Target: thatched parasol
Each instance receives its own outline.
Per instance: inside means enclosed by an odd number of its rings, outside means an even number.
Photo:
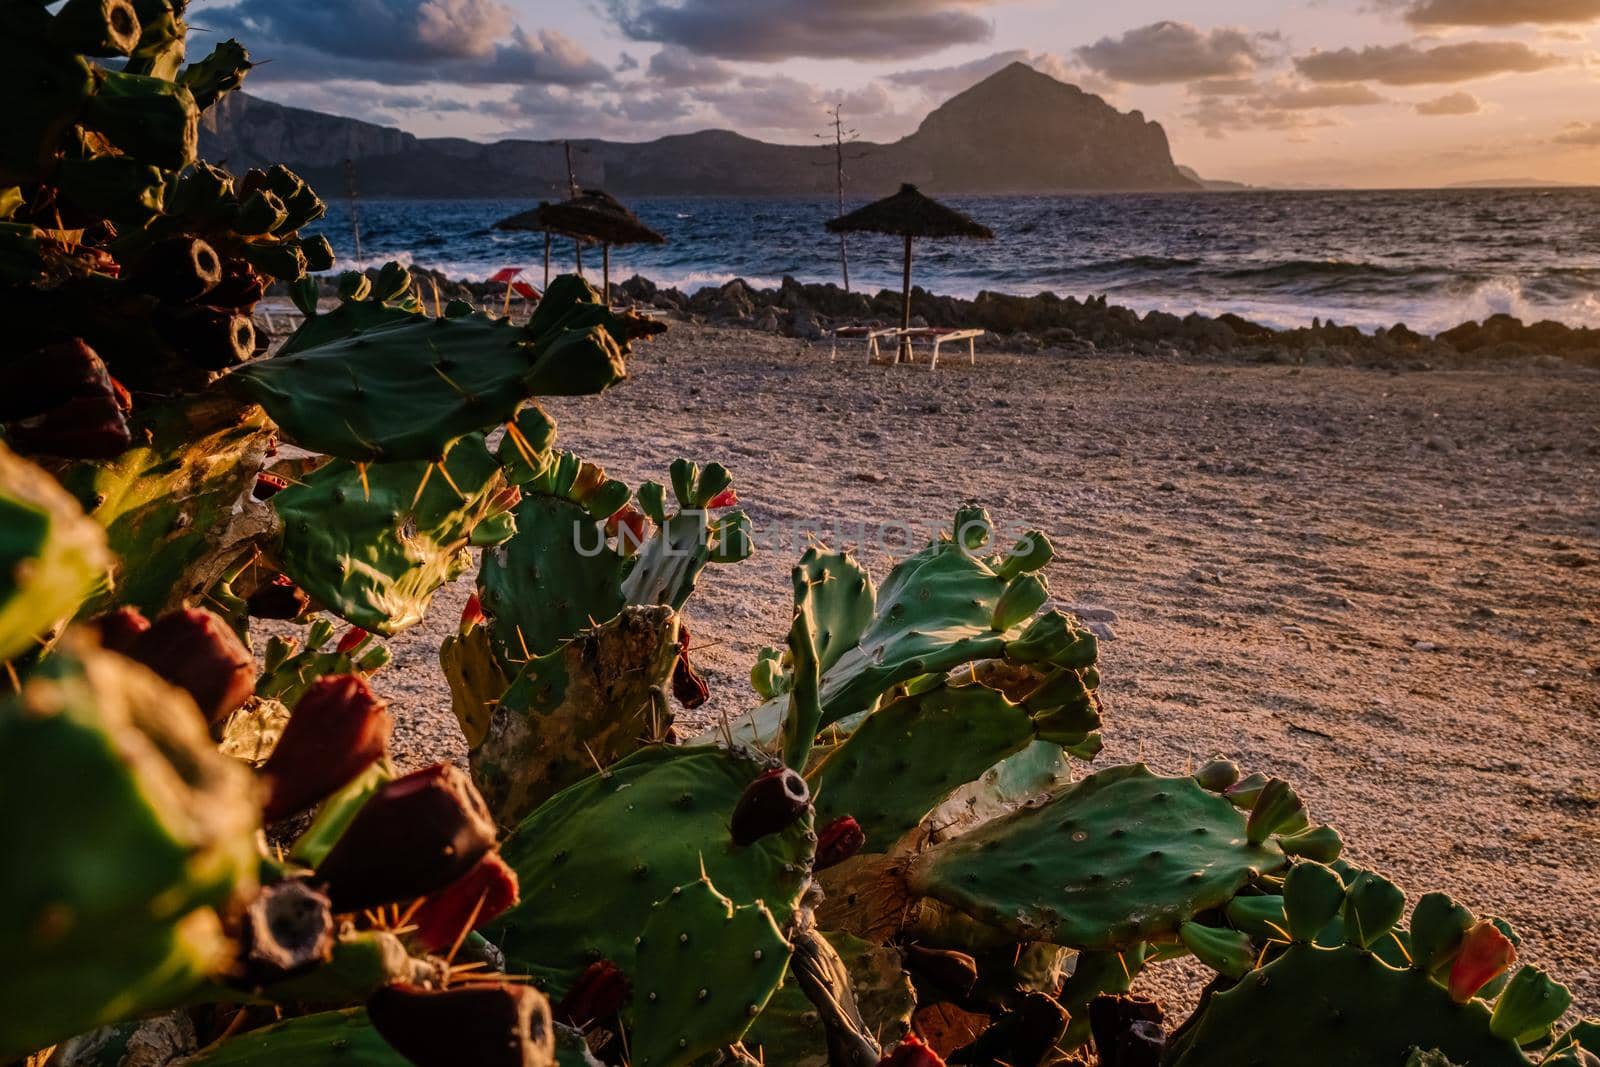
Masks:
[[[899,192],[827,223],[827,229],[833,233],[867,232],[903,236],[905,245],[903,291],[903,329],[910,329],[911,308],[912,244],[915,238],[949,238],[994,239],[994,232],[959,212],[922,195],[914,185],[904,183]],[[903,338],[900,351],[905,356],[910,345],[910,338]]]
[[[537,208],[504,219],[494,224],[495,229],[543,231],[546,237],[546,282],[548,286],[550,240],[553,233],[571,238],[575,241],[578,273],[582,275],[582,248],[584,241],[602,245],[605,299],[609,302],[609,250],[612,245],[665,244],[666,238],[646,225],[615,198],[601,190],[589,189],[568,200],[557,203],[542,202]]]

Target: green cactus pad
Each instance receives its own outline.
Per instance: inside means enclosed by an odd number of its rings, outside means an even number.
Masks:
[[[815,839],[809,814],[785,830],[742,848],[732,842],[728,822],[742,792],[769,764],[745,754],[720,748],[655,746],[643,750],[548,800],[517,828],[502,845],[502,856],[517,872],[524,901],[498,918],[484,933],[506,953],[508,971],[533,975],[558,997],[589,963],[605,958],[625,968],[633,958],[632,939],[648,920],[652,903],[705,873],[736,903],[764,902],[781,926],[787,923],[804,887]]]
[[[655,905],[635,944],[630,1063],[636,1067],[685,1067],[741,1038],[779,986],[788,963],[790,947],[767,908],[759,902],[738,907],[705,878],[675,889]]]
[[[278,556],[285,572],[319,603],[353,624],[383,635],[393,635],[421,620],[437,588],[457,577],[470,563],[465,551],[474,528],[491,511],[491,498],[502,485],[499,467],[480,435],[467,435],[450,448],[441,471],[431,462],[375,464],[362,469],[353,462],[337,459],[272,497],[271,504],[283,522]]]
[[[909,871],[910,888],[951,904],[1024,940],[1040,940],[1081,949],[1113,949],[1172,932],[1202,911],[1223,906],[1256,876],[1282,868],[1286,860],[1273,842],[1250,846],[1244,838],[1244,818],[1225,800],[1201,788],[1192,778],[1160,778],[1140,764],[1104,770],[1049,798],[930,849],[915,860]]]
[[[388,1045],[372,1025],[364,1009],[348,1009],[293,1018],[226,1039],[210,1046],[183,1061],[184,1067],[260,1067],[265,1064],[292,1064],[298,1067],[412,1067],[411,1062]]]
[[[1451,1062],[1483,1067],[1511,1067],[1532,1063],[1513,1043],[1490,1033],[1490,1012],[1481,1001],[1455,1004],[1445,989],[1417,971],[1393,969],[1373,955],[1350,945],[1329,950],[1297,943],[1271,964],[1246,976],[1235,988],[1214,995],[1171,1059],[1173,1067],[1266,1067],[1284,1062],[1284,1050],[1292,1049],[1294,1061],[1307,1067],[1343,1067],[1350,1064],[1403,1065],[1414,1048],[1437,1050]]]
[[[136,607],[152,617],[205,594],[232,558],[219,558],[219,549],[248,534],[249,516],[235,517],[235,505],[252,485],[271,442],[271,427],[261,410],[213,396],[140,410],[130,421],[135,441],[143,442],[109,462],[75,464],[61,474],[61,481],[95,521],[106,529],[110,547],[118,562],[115,603]]]
[[[257,864],[254,836],[259,819],[254,780],[247,768],[217,753],[191,700],[145,669],[70,633],[60,648],[29,675],[20,692],[0,701],[0,802],[9,815],[0,825],[0,850],[27,860],[0,889],[0,1024],[0,1058],[6,1061],[80,1032],[172,1006],[226,959],[230,951],[216,909],[253,883]]]
[[[1026,709],[986,686],[940,687],[895,701],[866,717],[845,743],[831,752],[812,776],[818,820],[823,826],[844,815],[854,816],[866,835],[865,851],[885,852],[953,790],[977,779],[987,770],[1033,741],[1034,724]]]
[[[493,648],[487,625],[475,625],[468,633],[446,636],[440,646],[440,662],[451,694],[452,710],[460,725],[469,749],[478,748],[487,735],[494,709],[510,683]]]
[[[490,618],[489,631],[497,654],[510,671],[526,659],[547,655],[578,632],[613,618],[626,603],[621,589],[625,560],[605,539],[600,525],[581,505],[557,496],[536,493],[527,495],[515,510],[517,533],[511,540],[483,554],[478,581],[483,606]]]
[[[302,447],[352,460],[397,462],[436,459],[457,437],[510,420],[524,401],[534,396],[595,394],[625,377],[622,338],[609,333],[604,322],[570,325],[551,310],[548,329],[519,328],[481,313],[434,319],[374,301],[347,301],[337,310],[309,319],[272,359],[258,360],[235,371],[228,380],[238,392],[265,407],[289,438]],[[574,311],[580,294],[568,293]]]
[[[1094,638],[1054,611],[1006,630],[994,628],[996,613],[1009,585],[990,566],[947,539],[932,544],[897,565],[877,592],[871,624],[857,631],[863,603],[871,603],[858,568],[841,557],[816,557],[808,567],[825,571],[819,589],[841,618],[826,653],[831,662],[821,679],[822,728],[871,711],[883,695],[899,685],[982,660],[1008,658],[1013,647],[1023,652],[1027,662],[1079,670],[1093,665],[1096,653]],[[736,742],[776,751],[788,709],[788,694],[780,693],[730,725]],[[842,648],[850,633],[858,633],[855,643]],[[838,570],[838,581],[828,579],[827,569]],[[835,609],[835,597],[848,602]]]
[[[514,826],[546,799],[593,774],[597,764],[608,765],[648,743],[663,740],[672,718],[655,696],[654,689],[669,674],[677,657],[677,616],[668,608],[629,608],[599,627],[585,630],[550,653],[525,663],[491,710],[483,734],[469,751],[473,777],[498,822]]]
[[[0,660],[5,660],[36,647],[36,641],[75,613],[85,600],[108,581],[113,560],[107,549],[104,531],[85,516],[75,500],[44,470],[17,456],[0,442]]]

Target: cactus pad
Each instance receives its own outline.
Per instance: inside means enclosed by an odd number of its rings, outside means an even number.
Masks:
[[[253,483],[270,443],[270,426],[259,408],[243,408],[227,399],[212,397],[144,410],[132,420],[135,441],[142,442],[109,463],[78,464],[60,475],[63,483],[96,522],[106,528],[110,547],[120,563],[116,576],[117,603],[134,606],[154,617],[206,592],[229,560],[216,560],[218,550],[228,545],[236,504]]]
[[[77,503],[42,469],[19,457],[0,443],[0,661],[34,648],[36,640],[75,612],[106,580],[112,562],[103,530],[85,516]]]
[[[1001,692],[979,685],[941,687],[903,698],[867,716],[844,744],[833,750],[813,773],[818,821],[824,825],[841,816],[854,816],[866,834],[868,851],[885,852],[951,792],[1029,744],[1034,735],[1033,721],[1025,708],[1008,700]]]
[[[475,526],[491,513],[493,495],[502,485],[499,467],[479,435],[468,435],[454,444],[441,464],[422,462],[374,464],[363,471],[355,462],[336,460],[275,495],[270,501],[283,523],[279,556],[284,571],[317,601],[356,626],[389,636],[421,620],[437,588],[458,576],[470,564],[465,551]]]
[[[550,653],[526,663],[490,711],[482,735],[469,752],[474,779],[498,822],[513,826],[545,800],[593,773],[596,765],[608,765],[649,742],[663,740],[671,721],[670,712],[653,697],[656,684],[670,672],[676,653],[678,627],[675,615],[667,608],[629,608],[599,627],[585,630]],[[464,733],[475,726],[470,719],[462,723]]]
[[[760,901],[740,907],[719,892],[707,878],[674,889],[655,905],[635,945],[633,1020],[630,1062],[637,1067],[684,1067],[741,1038],[778,988],[788,963],[790,947],[767,908]]]
[[[207,1047],[184,1061],[184,1067],[258,1067],[262,1064],[291,1064],[308,1067],[411,1067],[410,1061],[390,1046],[372,1025],[364,1009],[347,1009],[293,1018],[229,1038]]]
[[[1418,971],[1393,969],[1370,953],[1349,945],[1328,950],[1297,943],[1271,964],[1244,977],[1236,987],[1212,997],[1172,1062],[1175,1067],[1205,1067],[1212,1064],[1245,1067],[1283,1063],[1284,1049],[1293,1049],[1295,1062],[1313,1067],[1353,1064],[1402,1065],[1413,1048],[1437,1050],[1451,1062],[1483,1067],[1515,1067],[1532,1063],[1513,1043],[1490,1033],[1490,1012],[1480,1000],[1456,1005],[1445,989]]]
[[[502,845],[501,856],[516,870],[524,901],[501,916],[483,932],[504,950],[509,972],[533,974],[558,998],[590,962],[605,958],[624,967],[633,957],[633,937],[645,926],[653,903],[705,873],[736,903],[764,902],[780,925],[787,923],[805,885],[814,839],[809,816],[744,848],[732,843],[728,821],[745,787],[769,766],[766,762],[736,751],[707,746],[678,748],[655,746],[641,751],[553,797],[527,818]]]
[[[228,948],[216,910],[253,881],[257,861],[253,835],[259,818],[250,771],[216,752],[194,703],[142,667],[70,633],[60,648],[29,675],[20,692],[0,702],[0,802],[11,815],[0,826],[0,849],[27,860],[0,892],[0,995],[8,1006],[0,1023],[0,1057],[7,1060],[79,1032],[172,1005],[226,958]]]
[[[264,406],[290,439],[302,447],[352,460],[397,462],[437,459],[455,438],[511,419],[525,400],[539,395],[580,395],[597,393],[625,377],[621,337],[608,333],[606,322],[569,326],[551,309],[547,329],[519,328],[479,312],[435,318],[376,301],[348,300],[337,310],[310,318],[273,358],[243,366],[227,379],[238,393]],[[573,311],[584,298],[580,289],[563,288]],[[589,303],[599,299],[588,289]]]
[[[1250,880],[1285,865],[1282,853],[1271,841],[1255,846],[1244,840],[1244,818],[1225,800],[1202,789],[1192,778],[1160,778],[1139,764],[1102,771],[1053,796],[937,846],[919,856],[909,871],[910,888],[955,906],[1024,940],[1040,940],[1081,949],[1108,950],[1173,932],[1198,913],[1227,904]]]

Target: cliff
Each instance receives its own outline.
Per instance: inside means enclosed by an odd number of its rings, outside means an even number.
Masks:
[[[891,144],[854,145],[851,188],[858,195],[884,195],[909,180],[931,193],[1003,194],[1084,191],[1193,190],[1201,187],[1175,167],[1164,129],[1138,112],[1120,113],[1100,98],[1016,63],[943,103],[909,136]],[[557,195],[566,185],[565,150],[556,144],[515,139],[486,144],[456,138],[418,139],[399,130],[277,105],[236,93],[206,117],[201,133],[202,155],[240,169],[269,159],[286,161],[324,190],[344,190],[343,160],[354,158],[361,195],[387,197],[517,197]],[[831,148],[772,144],[716,129],[644,142],[574,141],[574,162],[580,184],[600,186],[620,196],[675,195],[827,195],[834,185]]]

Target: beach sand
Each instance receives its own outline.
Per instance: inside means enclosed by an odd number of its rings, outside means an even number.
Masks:
[[[631,359],[631,380],[601,398],[551,402],[561,442],[627,480],[662,479],[675,456],[726,463],[757,529],[902,520],[936,529],[967,499],[983,502],[1003,529],[1044,528],[1059,548],[1047,575],[1058,601],[1101,623],[1107,746],[1095,766],[1142,759],[1161,772],[1179,772],[1217,752],[1293,782],[1316,816],[1343,831],[1349,858],[1389,873],[1412,895],[1444,889],[1480,913],[1507,916],[1525,937],[1524,956],[1573,986],[1579,1008],[1600,1009],[1600,371],[1522,361],[1490,368],[1407,371],[981,353],[976,367],[949,357],[939,366],[868,367],[857,348],[832,365],[825,346],[743,330],[678,324]],[[753,706],[747,671],[761,645],[782,643],[790,611],[789,569],[799,552],[772,547],[740,566],[709,568],[687,613],[714,698],[696,719]],[[375,682],[395,702],[399,756],[409,764],[464,754],[435,652],[471,588],[466,580],[440,594],[428,623],[393,641],[396,660]],[[881,550],[860,555],[879,580],[891,562]],[[1183,970],[1155,987],[1182,999]]]

